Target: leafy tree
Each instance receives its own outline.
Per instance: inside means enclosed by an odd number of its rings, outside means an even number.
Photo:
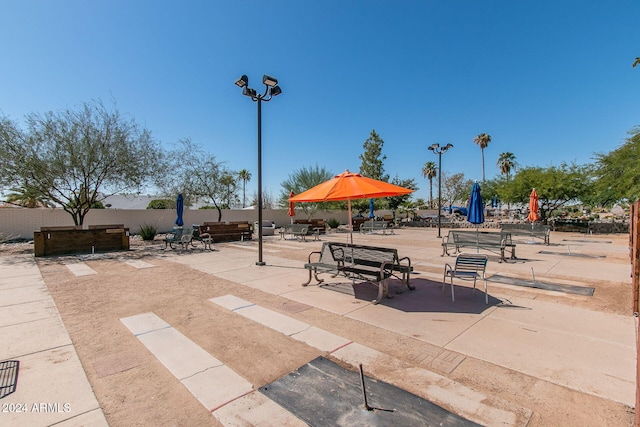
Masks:
[[[485,168],[484,153],[484,149],[488,146],[491,141],[491,136],[485,133],[481,133],[475,137],[473,141],[481,148],[482,156],[482,177],[483,183],[485,180]]]
[[[181,192],[185,199],[185,205],[190,204],[192,199],[203,198],[207,203],[211,203],[218,212],[218,221],[222,221],[222,213],[223,203],[230,201],[230,189],[223,179],[226,175],[234,175],[226,168],[222,162],[218,162],[214,156],[203,151],[201,147],[193,143],[189,138],[179,141],[179,146],[174,151],[170,152],[164,168],[172,173],[167,173],[157,181],[157,185],[167,195],[175,195]]]
[[[279,199],[279,203],[280,207],[284,208],[288,207],[289,201],[288,201],[291,190],[296,195],[305,191],[333,178],[335,174],[330,172],[323,167],[319,167],[316,163],[315,167],[303,167],[290,174],[286,180],[281,183],[281,191]],[[336,206],[342,206],[342,203],[330,202],[323,202],[315,203],[312,202],[308,203],[300,203],[297,205],[309,219],[317,210],[324,209],[329,209]]]
[[[437,175],[437,167],[436,163],[432,161],[427,161],[424,165],[422,169],[422,177],[429,179],[430,190],[429,207],[433,209],[433,180]]]
[[[519,170],[514,177],[504,188],[503,197],[513,203],[528,203],[529,197],[533,188],[535,188],[539,198],[539,205],[541,220],[545,221],[551,212],[561,208],[571,202],[576,202],[592,191],[592,186],[588,166],[583,166],[564,163],[557,167],[553,166],[548,168],[530,167]]]
[[[246,183],[251,180],[251,174],[247,169],[243,169],[238,172],[239,179],[243,182],[243,205],[242,203],[243,208],[246,207]]]
[[[383,139],[373,130],[372,130],[368,139],[363,144],[364,152],[359,157],[361,161],[361,164],[359,172],[363,176],[386,182],[389,180],[389,175],[385,174],[384,169],[384,160],[386,160],[386,155],[382,155],[382,150],[384,143]]]
[[[604,206],[610,206],[619,201],[628,200],[634,201],[640,198],[640,164],[638,160],[640,156],[640,126],[632,129],[625,143],[616,149],[606,154],[597,153],[595,157],[594,174],[596,178],[593,195],[598,204]]]
[[[26,130],[19,129],[18,124],[6,118],[0,118],[0,185],[17,188],[47,203],[58,205],[72,216],[75,225],[82,225],[86,215],[100,200],[117,193],[138,191],[151,179],[159,173],[158,165],[162,158],[162,152],[154,142],[149,131],[141,127],[132,119],[125,119],[115,110],[109,111],[101,102],[95,102],[85,103],[77,110],[70,109],[42,114],[32,113],[26,116]]]
[[[389,209],[391,209],[395,218],[395,211],[401,206],[407,206],[411,198],[411,194],[406,194],[406,195],[387,197]],[[418,189],[417,183],[414,178],[406,179],[401,179],[397,176],[393,178],[391,183],[395,185],[414,190],[414,191]]]
[[[461,205],[466,205],[467,200],[470,195],[473,182],[472,180],[465,178],[464,173],[458,173],[451,175],[443,172],[441,177],[442,179],[442,191],[443,207],[445,204],[454,205],[457,203]]]
[[[176,207],[176,200],[172,199],[154,199],[149,202],[146,209],[175,209]]]

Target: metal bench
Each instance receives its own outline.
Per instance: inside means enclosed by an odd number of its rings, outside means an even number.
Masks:
[[[193,235],[193,228],[189,227],[185,228],[181,227],[174,227],[171,232],[167,234],[163,240],[165,244],[164,249],[166,249],[168,245],[171,249],[175,249],[179,244],[183,250],[188,247],[192,243]]]
[[[543,224],[510,223],[501,223],[501,231],[508,233],[512,235],[519,235],[530,236],[532,239],[536,237],[543,239],[545,245],[550,245],[550,226]]]
[[[450,230],[447,236],[443,236],[442,244],[443,250],[442,256],[450,256],[449,249],[451,247],[455,248],[455,253],[459,253],[461,248],[467,247],[486,250],[500,254],[500,262],[506,261],[505,255],[505,251],[510,250],[510,259],[516,259],[515,249],[516,245],[512,242],[510,233],[502,232],[497,233],[493,232],[485,232],[466,230],[467,231],[457,230]]]
[[[372,233],[377,230],[383,232],[383,234],[386,234],[387,230],[390,231],[390,234],[394,234],[393,228],[389,227],[388,221],[364,221],[360,226],[360,232],[363,233],[367,231],[372,232]]]
[[[290,235],[297,239],[299,238],[303,241],[306,241],[306,237],[309,233],[311,226],[310,224],[297,224],[289,224],[279,230],[280,238],[285,239],[287,235]],[[314,240],[319,240],[319,234],[317,231],[310,233],[314,236]]]
[[[485,303],[488,304],[488,296],[486,274],[486,267],[488,260],[487,255],[473,254],[461,254],[457,256],[456,261],[453,266],[447,263],[445,267],[443,278],[442,290],[443,292],[446,282],[446,277],[450,278],[451,291],[452,301],[455,302],[453,279],[455,278],[459,278],[463,280],[473,280],[473,287],[475,291],[477,278],[484,280],[485,296]]]
[[[314,251],[310,253],[305,268],[309,270],[309,280],[302,286],[307,286],[311,281],[313,275],[319,284],[325,280],[318,278],[318,273],[330,273],[335,277],[340,274],[353,279],[359,279],[376,282],[378,288],[378,295],[373,304],[379,303],[383,297],[392,298],[388,293],[387,279],[392,276],[399,277],[411,291],[416,288],[410,284],[410,274],[413,270],[409,257],[399,258],[398,254],[396,249],[331,242],[324,242],[321,251]],[[313,261],[313,257],[318,259]]]

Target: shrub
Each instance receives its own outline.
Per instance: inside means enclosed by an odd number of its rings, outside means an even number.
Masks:
[[[155,226],[145,224],[140,226],[139,234],[140,234],[143,240],[148,241],[154,240],[155,237],[157,233],[157,230]]]
[[[167,199],[155,199],[150,201],[147,207],[147,209],[174,209],[176,206],[176,202],[175,200]]]
[[[331,218],[327,220],[327,225],[331,228],[336,228],[340,225],[340,221],[334,218]]]

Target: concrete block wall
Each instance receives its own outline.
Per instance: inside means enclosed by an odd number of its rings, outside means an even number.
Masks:
[[[43,226],[74,226],[71,216],[61,209],[51,209],[1,208],[0,213],[0,237],[5,240],[26,239],[33,239],[33,232],[39,230]],[[132,234],[137,234],[141,225],[152,225],[156,227],[159,233],[170,231],[176,221],[176,213],[174,209],[158,210],[154,209],[134,210],[106,209],[94,209],[87,214],[83,226],[106,224],[122,224],[130,230]],[[185,210],[183,217],[185,225],[198,224],[218,221],[218,210]],[[257,220],[259,213],[255,210],[222,210],[222,221],[248,221],[252,223]],[[291,222],[286,209],[263,210],[263,219],[275,221],[277,227],[281,227]],[[315,213],[312,217],[326,219],[334,218],[347,225],[347,211],[323,211]],[[383,215],[389,211],[381,211],[376,215]],[[307,219],[299,215],[293,218]]]

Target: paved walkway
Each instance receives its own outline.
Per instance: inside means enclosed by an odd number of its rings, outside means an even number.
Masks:
[[[455,303],[434,284],[440,280],[443,260],[435,250],[427,253],[411,244],[397,243],[400,254],[411,256],[417,274],[412,276],[417,288],[375,305],[371,303],[376,291],[368,286],[356,287],[355,296],[314,286],[300,287],[306,276],[298,261],[278,257],[279,250],[318,250],[322,242],[291,242],[272,239],[265,246],[266,266],[256,266],[257,245],[253,242],[224,245],[221,250],[180,256],[168,251],[160,255],[203,272],[289,299],[301,305],[313,307],[427,343],[437,350],[413,355],[423,365],[436,367],[439,372],[452,372],[464,357],[472,357],[572,389],[633,407],[635,402],[636,318],[565,305],[549,299],[537,299],[531,295],[552,295],[560,301],[565,298],[589,298],[536,289],[524,294],[517,286],[489,282],[490,305],[484,305],[484,297],[468,288],[457,289]],[[0,257],[0,334],[3,338],[0,361],[18,360],[20,364],[17,390],[1,399],[0,425],[42,426],[108,425],[32,256]],[[244,380],[153,313],[143,313],[120,320],[224,425],[236,425],[239,417],[250,423],[262,419],[281,420],[281,425],[297,425],[291,415],[256,391]],[[483,425],[526,425],[532,411],[474,391],[428,369],[418,369],[390,356],[280,313],[256,305],[232,295],[211,299],[212,310],[230,310],[324,351],[349,364],[368,363],[376,376],[376,363],[394,367],[426,385],[424,395],[433,402],[458,408],[458,414]],[[537,281],[552,278],[553,283],[583,285],[590,280],[628,281],[629,270],[618,263],[594,262],[602,252],[624,256],[625,247],[606,246],[606,241],[575,237],[566,239],[560,246],[519,245],[519,258],[536,261],[530,264],[492,263],[490,274],[524,278]],[[212,393],[201,385],[213,376],[227,384],[224,394]],[[89,266],[81,262],[68,263],[69,271],[76,275],[96,274]],[[136,268],[150,268],[152,263],[129,259],[128,264]],[[366,236],[370,245],[383,244],[387,236]],[[8,393],[4,381],[0,393]],[[392,383],[395,378],[379,378]]]

